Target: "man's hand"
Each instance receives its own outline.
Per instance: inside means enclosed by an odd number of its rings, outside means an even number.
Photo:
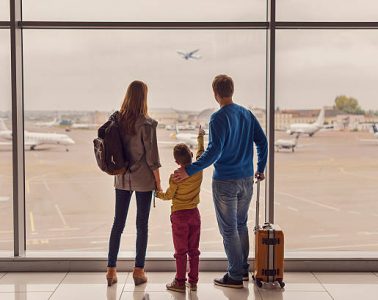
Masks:
[[[258,180],[262,181],[266,178],[265,177],[264,173],[256,172],[255,174],[255,178]]]
[[[186,171],[184,167],[180,167],[180,168],[174,171],[173,179],[175,182],[179,182],[184,180],[185,179],[189,177],[189,176]]]

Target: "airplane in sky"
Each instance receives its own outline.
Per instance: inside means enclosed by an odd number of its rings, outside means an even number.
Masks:
[[[291,135],[295,133],[300,134],[307,134],[311,137],[318,131],[323,128],[324,121],[325,117],[325,112],[324,108],[322,108],[318,116],[317,120],[313,123],[301,123],[291,124],[287,132]]]
[[[35,150],[37,146],[44,145],[61,145],[66,146],[66,151],[70,151],[67,146],[75,144],[74,140],[71,139],[68,135],[64,134],[48,133],[32,132],[24,131],[24,139],[25,147],[29,147],[31,150]],[[0,142],[0,146],[7,145],[12,145],[12,131],[7,128],[3,120],[0,119],[0,139],[8,140],[5,142]]]
[[[276,151],[279,152],[279,150],[284,149],[291,149],[292,152],[294,152],[294,148],[298,145],[297,144],[299,137],[300,134],[297,134],[295,138],[296,139],[285,140],[287,139],[280,139],[276,140],[274,144],[275,146]]]
[[[176,52],[181,55],[185,60],[194,59],[199,59],[202,57],[199,55],[194,55],[200,50],[198,49],[188,52],[180,51],[182,50],[180,50]]]

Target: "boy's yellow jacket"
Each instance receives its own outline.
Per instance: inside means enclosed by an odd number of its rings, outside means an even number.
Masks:
[[[172,174],[169,180],[169,186],[165,193],[163,192],[157,192],[155,197],[165,200],[172,200],[171,212],[182,210],[191,209],[196,208],[199,202],[200,186],[202,182],[203,174],[202,170],[182,181],[177,183],[173,181],[173,176]],[[201,156],[204,151],[204,140],[203,135],[199,135],[197,139],[198,143],[198,148],[196,156],[196,160]]]

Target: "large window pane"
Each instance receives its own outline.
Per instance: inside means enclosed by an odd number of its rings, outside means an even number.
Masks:
[[[211,85],[214,76],[224,72],[234,77],[236,89],[235,100],[242,105],[265,108],[265,31],[106,31],[26,30],[24,34],[24,53],[26,128],[30,131],[66,134],[75,141],[67,153],[64,146],[37,146],[34,151],[26,150],[26,178],[27,230],[28,250],[106,251],[114,212],[114,197],[113,178],[98,171],[93,154],[92,141],[96,134],[96,129],[79,129],[71,128],[69,132],[64,131],[72,123],[102,123],[110,112],[120,107],[127,86],[132,80],[141,79],[149,85],[149,102],[150,114],[159,121],[158,138],[162,166],[161,173],[163,188],[167,187],[169,175],[177,167],[172,156],[172,146],[179,141],[174,140],[168,125],[174,126],[177,122],[206,125],[210,115],[217,106],[213,96]],[[203,220],[201,251],[224,251],[216,222],[211,193],[211,182],[212,170],[205,170],[200,206]],[[157,201],[156,208],[151,209],[149,251],[172,251],[169,202]],[[132,200],[121,248],[122,251],[135,249],[135,200]],[[185,60],[177,51],[188,51],[200,48],[197,54],[202,58]],[[54,118],[62,125],[55,126]],[[261,110],[255,109],[262,116]]]
[[[23,0],[23,14],[24,20],[57,20],[68,21],[72,20],[81,21],[264,21],[266,13],[266,0],[238,0],[231,3],[226,0],[215,0],[207,1],[195,0],[188,2],[173,0],[153,1],[145,0],[135,1],[113,0],[109,1],[93,0],[78,1],[72,0],[51,2],[47,0],[38,1],[28,0]]]
[[[10,133],[6,131],[11,129],[11,93],[10,70],[10,43],[9,30],[0,30],[0,256],[8,255],[13,250],[13,241],[12,202],[13,204],[12,195],[12,142],[10,139]]]
[[[277,94],[276,121],[277,147],[295,141],[296,132],[300,132],[295,152],[290,149],[281,149],[276,154],[276,188],[275,193],[277,222],[281,224],[286,232],[288,250],[378,250],[378,244],[371,238],[378,233],[377,219],[378,139],[373,133],[373,124],[378,122],[378,102],[376,98],[378,93],[376,73],[378,66],[376,55],[378,48],[378,32],[374,31],[278,31],[277,36]],[[291,125],[295,123],[310,123],[315,122],[322,107],[326,108],[324,123],[320,122],[319,131],[315,133],[316,125]],[[295,133],[291,136],[287,134],[287,130]],[[354,104],[357,99],[359,107]]]
[[[315,1],[307,0],[281,0],[277,1],[277,20],[282,21],[376,21],[378,17],[378,3],[374,0],[362,0],[358,1],[350,0],[319,0]]]
[[[7,0],[0,0],[0,21],[6,21],[10,19],[10,14],[9,1]]]

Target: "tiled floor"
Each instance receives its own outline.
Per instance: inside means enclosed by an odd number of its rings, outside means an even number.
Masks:
[[[378,273],[285,273],[286,288],[282,290],[278,287],[268,286],[257,288],[250,282],[245,284],[244,289],[234,289],[217,287],[212,284],[213,278],[220,277],[223,273],[201,273],[197,292],[191,292],[187,290],[186,294],[166,291],[165,284],[173,279],[174,273],[162,272],[149,272],[148,276],[149,280],[147,284],[135,287],[130,273],[119,273],[118,284],[108,288],[105,281],[104,273],[0,273],[0,300],[12,299],[23,300],[42,300],[46,299],[59,300],[74,300],[119,299],[124,300],[128,299],[139,300],[193,299],[218,300],[226,299],[245,300],[249,299],[268,300],[357,300],[378,300]]]

